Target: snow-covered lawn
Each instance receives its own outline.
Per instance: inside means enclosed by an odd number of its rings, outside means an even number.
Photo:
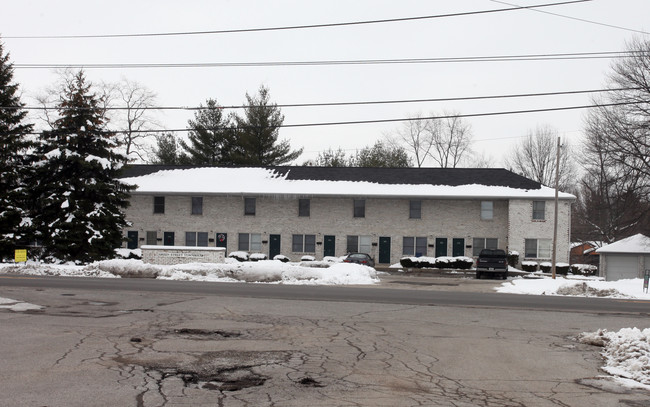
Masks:
[[[541,275],[532,275],[525,278],[519,277],[515,277],[494,288],[497,292],[504,293],[535,295],[587,296],[594,297],[622,298],[641,299],[650,300],[650,293],[645,293],[643,289],[643,279],[631,279],[615,281],[604,281],[601,277],[567,276],[556,276],[556,279]]]

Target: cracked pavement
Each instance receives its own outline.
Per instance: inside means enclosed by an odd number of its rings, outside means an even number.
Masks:
[[[601,378],[599,349],[573,341],[578,333],[605,328],[612,330],[648,324],[641,316],[454,307],[274,300],[167,293],[101,292],[53,289],[1,288],[0,296],[45,306],[40,310],[17,312],[0,309],[0,341],[3,351],[0,361],[1,406],[167,406],[601,406],[650,406],[648,391],[625,389]],[[419,284],[417,289],[454,289],[451,279],[437,284]],[[490,289],[489,283],[480,283],[477,290]]]

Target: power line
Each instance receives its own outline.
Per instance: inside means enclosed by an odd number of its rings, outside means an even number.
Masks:
[[[386,123],[405,122],[423,120],[435,120],[457,118],[464,118],[481,117],[537,113],[574,110],[594,108],[641,104],[645,102],[621,102],[619,103],[597,104],[533,109],[490,112],[463,114],[456,114],[436,116],[400,118],[383,119],[329,122],[311,123],[283,124],[275,128],[293,128],[316,127],[348,125],[377,124]],[[176,133],[200,130],[197,128],[185,128],[183,129],[160,129],[138,130],[111,130],[99,131],[98,133],[104,134],[143,133]],[[209,130],[244,129],[253,127],[216,127],[207,129]],[[24,133],[30,135],[40,135],[45,132],[36,132]]]
[[[560,17],[573,20],[607,27],[612,28],[648,35],[650,34],[648,32],[641,30],[632,29],[620,26],[604,23],[565,15],[544,10],[532,9],[530,10],[533,11],[546,14]],[[515,4],[503,1],[495,0],[489,0],[493,2],[510,6],[518,6]]]
[[[637,90],[641,88],[631,88],[615,88],[548,92],[495,95],[469,96],[463,97],[436,98],[416,99],[402,99],[370,101],[355,101],[333,102],[309,103],[275,104],[277,108],[326,107],[360,105],[395,104],[414,103],[439,102],[481,100],[535,97],[571,95],[597,93],[621,91],[633,90]],[[194,111],[207,109],[207,107],[163,106],[150,106],[136,109],[132,107],[107,107],[101,109],[103,110],[175,110]],[[89,110],[93,108],[79,108],[75,107],[61,108],[54,106],[0,106],[1,109],[24,110]],[[260,106],[233,105],[231,106],[217,106],[221,109],[242,109],[250,107],[262,107]]]
[[[578,3],[589,2],[593,0],[574,0],[568,1],[527,6],[516,6],[508,8],[453,13],[386,19],[318,24],[286,26],[221,30],[190,31],[176,32],[142,33],[129,34],[63,35],[23,36],[3,36],[7,39],[77,39],[102,38],[154,37],[217,34],[228,34],[260,32],[326,28],[389,23],[414,21],[464,16],[504,12],[548,7]]]
[[[646,55],[646,51],[606,51],[598,52],[560,53],[510,55],[484,56],[452,57],[408,58],[380,59],[336,60],[294,61],[231,62],[202,62],[180,63],[69,63],[65,64],[49,63],[16,63],[12,65],[16,69],[63,69],[68,68],[91,69],[130,69],[153,68],[204,68],[257,67],[306,66],[366,65],[407,64],[455,63],[499,62],[566,60],[607,59],[628,57],[641,54]]]

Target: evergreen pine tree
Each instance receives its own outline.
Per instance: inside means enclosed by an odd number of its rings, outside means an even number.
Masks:
[[[244,165],[268,166],[285,164],[298,158],[302,153],[303,149],[292,151],[288,140],[278,141],[279,129],[285,119],[276,103],[270,103],[270,96],[268,88],[261,86],[258,95],[254,98],[246,93],[247,103],[243,117],[236,117],[238,132],[237,144],[238,150],[235,154],[235,163]]]
[[[91,92],[83,74],[80,70],[68,83],[57,107],[59,116],[51,130],[44,132],[37,150],[40,161],[36,162],[35,180],[33,190],[36,206],[34,220],[39,240],[43,242],[45,256],[60,260],[86,262],[113,257],[115,248],[120,247],[123,240],[122,228],[127,225],[122,210],[127,207],[130,187],[120,182],[117,178],[124,157],[116,152],[116,135],[106,131],[106,125],[99,98]]]
[[[4,53],[3,44],[0,42],[0,259],[12,257],[17,245],[23,243],[25,228],[29,226],[30,222],[26,209],[28,188],[24,186],[24,181],[30,168],[28,155],[33,145],[28,135],[32,130],[32,125],[24,123],[26,113],[18,95],[18,85],[13,82],[13,67],[9,60],[9,54]]]
[[[189,144],[183,140],[179,141],[186,154],[181,161],[187,161],[187,164],[216,166],[217,165],[228,165],[232,164],[232,150],[234,147],[234,134],[229,117],[224,117],[222,107],[218,105],[214,99],[208,99],[205,107],[201,106],[201,109],[195,113],[195,119],[188,121],[189,129]]]

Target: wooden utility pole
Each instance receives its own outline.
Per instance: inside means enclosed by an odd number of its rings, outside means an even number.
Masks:
[[[556,263],[557,255],[556,257],[557,243],[558,215],[558,199],[559,177],[559,169],[561,141],[560,137],[558,137],[557,142],[556,162],[555,177],[555,191],[554,214],[554,224],[552,248],[552,278],[555,279],[556,277]]]

